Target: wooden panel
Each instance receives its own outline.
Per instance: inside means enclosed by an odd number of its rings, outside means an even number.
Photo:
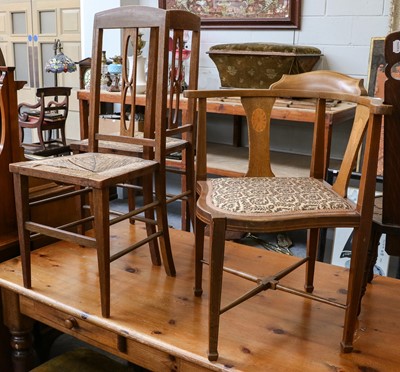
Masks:
[[[60,10],[61,14],[61,34],[79,34],[80,32],[80,12],[79,8],[75,9],[62,9]]]
[[[1,35],[5,35],[6,33],[6,12],[0,12],[0,33]]]
[[[111,319],[101,318],[95,250],[61,243],[42,248],[32,254],[33,290],[23,289],[21,269],[19,259],[0,264],[0,285],[22,294],[24,311],[54,325],[48,319],[55,312],[71,314],[91,324],[94,333],[85,339],[95,345],[154,370],[192,371],[206,369],[212,370],[263,371],[307,371],[358,370],[366,366],[377,371],[398,370],[398,339],[400,325],[394,320],[400,318],[400,293],[398,280],[377,276],[364,297],[355,344],[355,353],[341,354],[339,344],[342,334],[343,310],[277,291],[263,292],[251,300],[222,315],[220,338],[220,357],[217,363],[210,363],[206,358],[207,340],[207,317],[208,289],[200,299],[193,296],[193,263],[194,239],[193,234],[177,230],[171,230],[177,273],[176,278],[166,277],[163,267],[152,267],[147,247],[142,248],[114,262],[111,268]],[[284,268],[288,256],[228,242],[226,256],[230,266],[248,269],[255,275],[273,273]],[[318,262],[315,293],[344,301],[348,269]],[[132,225],[122,223],[113,227],[113,251],[126,244],[126,239],[135,239],[146,234],[142,224]],[[233,299],[253,284],[228,274],[224,278],[224,302]],[[127,338],[127,354],[105,346],[102,331],[106,334],[120,334]],[[303,283],[303,270],[298,270],[285,279],[285,284],[301,288]],[[83,339],[82,333],[71,333]],[[40,304],[35,316],[35,304]],[[298,259],[289,257],[290,262]]]

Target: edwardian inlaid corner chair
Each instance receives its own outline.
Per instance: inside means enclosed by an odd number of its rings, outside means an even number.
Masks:
[[[181,192],[173,195],[167,194],[167,204],[179,199],[182,199],[182,224],[185,230],[190,230],[189,221],[193,221],[195,198],[193,189],[194,181],[194,142],[195,136],[193,100],[181,102],[181,94],[184,89],[197,89],[198,83],[199,54],[200,42],[200,32],[201,20],[197,15],[187,12],[174,11],[169,13],[169,42],[170,60],[168,80],[168,110],[165,118],[166,138],[165,156],[172,159],[167,161],[166,171],[182,175],[181,180]],[[99,141],[98,151],[104,153],[115,153],[130,156],[144,157],[144,147],[139,140],[134,143],[115,142],[104,139]],[[142,129],[132,124],[128,126],[121,114],[119,135],[124,136],[141,138],[144,134]],[[153,107],[154,103],[146,90],[146,102],[144,119],[146,131],[152,130],[148,123],[154,122]],[[121,105],[125,106],[127,102],[131,105],[131,113],[135,113],[136,107],[136,92],[130,91],[129,97],[125,93],[121,95]],[[88,139],[71,142],[71,148],[73,152],[88,152]],[[136,185],[128,194],[129,203],[133,206],[135,201],[133,189],[142,189]],[[140,26],[140,32],[144,33],[143,37],[147,38],[145,26]],[[132,70],[136,71],[137,58],[133,58]],[[155,57],[150,52],[146,57],[149,61]],[[129,76],[123,74],[122,79],[124,85]],[[133,85],[136,80],[136,73],[133,77]],[[165,95],[166,91],[158,93]],[[147,136],[152,134],[147,132]]]
[[[69,105],[69,97],[72,89],[68,87],[45,87],[43,88],[38,88],[36,92],[37,101],[35,104],[21,103],[18,106],[18,119],[20,144],[27,153],[50,155],[55,155],[69,152],[66,141],[65,128]],[[24,142],[26,128],[36,130],[39,143],[28,143]],[[53,132],[56,132],[58,136],[53,138]]]
[[[14,176],[15,195],[18,218],[18,225],[23,271],[24,286],[31,289],[30,241],[34,234],[43,234],[97,249],[101,299],[101,312],[104,317],[110,317],[110,263],[125,254],[147,243],[149,244],[153,265],[159,265],[163,263],[166,273],[171,276],[176,275],[169,238],[166,202],[165,170],[166,138],[165,118],[167,114],[168,56],[170,23],[178,18],[185,24],[186,15],[191,19],[191,13],[138,6],[125,6],[97,13],[94,19],[90,99],[88,152],[63,157],[10,164],[10,169]],[[109,29],[121,31],[123,58],[122,86],[121,93],[123,103],[121,109],[123,119],[128,118],[128,109],[135,106],[135,92],[134,73],[128,78],[128,49],[136,51],[140,33],[139,28],[149,28],[149,37],[148,43],[149,53],[146,91],[147,111],[143,137],[139,138],[132,136],[104,135],[98,134],[99,124],[101,61],[103,47],[103,34]],[[30,220],[28,197],[28,177],[50,179],[56,182],[75,185],[78,190],[72,194],[81,193],[83,199],[89,194],[91,215],[56,228],[50,228]],[[109,189],[118,185],[128,187],[136,182],[139,177],[143,184],[143,205],[123,215],[109,219]],[[110,254],[110,226],[128,218],[139,218],[146,223],[147,236],[144,240],[132,242],[130,246],[116,253]],[[98,152],[100,140],[113,141],[116,147],[122,143],[144,146],[143,157],[136,157],[110,153]],[[81,233],[88,221],[94,221],[93,237]],[[134,125],[134,115],[130,115],[129,121],[124,124],[128,127]],[[154,216],[154,208],[157,212],[155,220],[148,218]],[[75,231],[70,231],[72,227],[77,227]]]
[[[375,182],[382,115],[390,113],[391,107],[383,105],[381,101],[363,96],[362,81],[333,72],[325,71],[316,71],[297,75],[285,75],[269,89],[259,90],[189,91],[185,93],[187,97],[196,98],[198,102],[197,182],[198,199],[196,213],[195,296],[202,296],[202,267],[204,263],[209,264],[209,342],[208,359],[215,360],[219,357],[217,348],[220,318],[221,314],[264,290],[278,289],[345,309],[344,331],[341,345],[344,352],[350,352],[353,347],[353,339],[359,307],[374,202]],[[239,97],[247,115],[249,142],[249,158],[247,175],[241,178],[219,178],[206,180],[206,99],[221,96],[227,97]],[[315,99],[315,112],[310,177],[275,177],[270,165],[270,117],[274,101],[279,98]],[[278,273],[261,277],[224,267],[225,235],[227,231],[270,232],[284,232],[307,228],[308,234],[306,257]],[[320,228],[354,227],[351,265],[349,276],[347,302],[342,304],[312,294],[315,264]],[[324,181],[324,150],[325,112],[328,100],[348,101],[356,104],[355,117],[339,174],[333,187]],[[232,303],[221,306],[223,270],[253,281],[257,285]],[[355,164],[364,137],[361,179],[357,203],[352,203],[346,196],[350,176]],[[290,288],[279,283],[280,279],[303,264],[306,264],[304,289]],[[210,225],[209,260],[203,258],[205,225]]]

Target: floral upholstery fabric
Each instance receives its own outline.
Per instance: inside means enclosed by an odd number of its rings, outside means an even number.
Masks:
[[[281,177],[246,177],[242,178],[218,178],[208,181],[212,184],[211,202],[218,210],[241,214],[280,213],[302,211],[330,210],[335,212],[340,211],[352,210],[353,206],[345,201],[333,191],[326,187],[319,181],[313,178]]]

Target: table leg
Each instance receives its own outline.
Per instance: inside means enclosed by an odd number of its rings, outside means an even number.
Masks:
[[[3,319],[2,306],[1,295],[0,297],[0,365],[5,370],[10,371],[12,370],[11,355],[10,334],[7,328],[4,324]]]
[[[233,144],[235,147],[239,147],[242,146],[241,130],[242,128],[242,116],[237,115],[233,115]]]
[[[81,99],[79,101],[79,106],[80,116],[79,114],[80,122],[80,140],[88,138],[88,130],[89,110],[89,101]]]
[[[19,299],[19,295],[9,290],[2,288],[1,290],[2,298],[4,323],[8,328],[11,334],[11,341],[12,353],[11,353],[13,368],[14,372],[23,372],[31,370],[35,365],[36,359],[33,347],[32,331],[33,321],[20,313]]]

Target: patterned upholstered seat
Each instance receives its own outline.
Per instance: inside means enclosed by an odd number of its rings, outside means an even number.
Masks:
[[[199,113],[196,167],[198,199],[196,211],[196,222],[195,295],[202,295],[202,267],[204,263],[209,263],[209,360],[218,359],[218,333],[221,314],[264,290],[277,289],[340,307],[346,310],[342,343],[342,351],[349,352],[353,347],[353,339],[361,296],[368,241],[371,227],[380,132],[382,115],[390,112],[390,108],[371,98],[363,97],[366,93],[361,81],[338,73],[326,71],[316,71],[295,75],[286,75],[268,89],[237,89],[218,91],[187,91],[186,96],[198,98]],[[271,111],[277,98],[292,99],[315,99],[315,115],[313,145],[311,151],[310,178],[275,177],[270,164],[270,129]],[[206,150],[206,100],[220,96],[239,98],[247,117],[249,145],[248,170],[244,178],[229,178],[207,179]],[[268,273],[260,277],[224,266],[226,231],[247,232],[284,232],[301,229],[308,229],[307,253],[306,257],[275,274]],[[314,270],[321,228],[333,228],[338,227],[354,227],[351,265],[347,300],[346,304],[338,304],[330,298],[325,299],[312,293],[314,288]],[[325,124],[325,111],[329,100],[349,101],[356,104],[354,121],[348,143],[337,178],[332,186],[323,181],[329,161],[325,150],[330,147],[325,141],[325,133],[328,129]],[[223,270],[255,282],[255,287],[221,308]],[[349,180],[358,156],[361,144],[364,144],[361,177],[357,202],[354,203],[346,198]],[[305,263],[306,273],[304,289],[287,287],[279,282],[282,278]],[[206,225],[210,226],[209,261],[204,258],[204,238]]]
[[[215,209],[227,212],[241,215],[276,214],[276,213],[292,215],[293,212],[304,213],[318,211],[323,211],[327,216],[331,212],[347,212],[354,209],[350,202],[344,199],[331,190],[330,186],[312,178],[264,177],[248,177],[244,178],[220,178],[211,180],[212,189],[210,191],[211,201]]]

